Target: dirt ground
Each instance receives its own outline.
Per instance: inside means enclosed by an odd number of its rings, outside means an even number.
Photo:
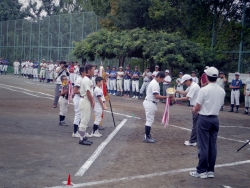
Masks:
[[[198,187],[229,187],[235,188],[242,187],[250,187],[250,149],[249,144],[238,153],[234,153],[250,136],[250,116],[242,114],[245,109],[240,109],[240,113],[228,113],[227,108],[219,114],[220,128],[218,142],[218,152],[216,165],[221,164],[215,171],[215,179],[202,179],[194,178],[189,175],[190,168],[195,168],[198,162],[197,147],[188,147],[183,144],[185,140],[189,139],[192,122],[190,108],[185,104],[172,106],[170,110],[170,125],[164,128],[161,122],[164,104],[157,104],[158,109],[152,129],[152,135],[158,142],[154,144],[143,143],[145,116],[142,101],[114,96],[111,97],[116,125],[120,124],[122,120],[127,119],[125,124],[101,152],[83,176],[74,176],[80,167],[89,159],[103,141],[111,134],[114,129],[111,113],[105,112],[103,137],[89,139],[94,142],[91,147],[78,145],[78,139],[70,137],[73,131],[74,107],[70,104],[66,120],[69,126],[65,127],[58,126],[58,108],[52,108],[55,84],[44,84],[27,79],[19,78],[9,75],[0,75],[0,174],[0,187],[13,188],[53,187],[54,186],[63,187],[63,181],[67,180],[70,173],[74,187],[141,188],[148,188],[155,187],[160,188],[185,187],[189,188]],[[90,120],[88,132],[90,133],[94,120]]]

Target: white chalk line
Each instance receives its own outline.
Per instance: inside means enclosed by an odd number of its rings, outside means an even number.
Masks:
[[[41,86],[49,87],[53,86],[53,88],[55,84],[54,83],[50,85],[46,85],[37,83],[34,83],[26,81],[24,82],[29,84]],[[36,82],[38,81],[33,81]]]
[[[83,165],[78,171],[75,175],[76,176],[83,176],[83,175],[89,168],[96,159],[100,154],[106,146],[113,138],[117,133],[124,125],[127,121],[127,119],[124,119],[113,131],[99,146],[92,155]]]
[[[250,129],[250,127],[236,126],[218,126],[221,128],[237,128],[246,129]]]
[[[185,169],[170,170],[172,171],[162,172],[153,173],[149,174],[141,175],[126,177],[116,179],[104,180],[99,181],[82,183],[78,184],[74,184],[72,187],[74,188],[79,187],[83,187],[97,185],[112,183],[116,183],[122,181],[128,181],[132,180],[149,178],[166,175],[170,175],[179,173],[191,171],[196,170],[196,168],[183,168]],[[245,160],[247,161],[241,161],[229,163],[215,165],[215,168],[218,168],[227,167],[250,163],[250,160]],[[55,186],[53,187],[49,187],[52,188],[65,188],[65,186]]]
[[[235,142],[246,143],[246,141],[238,140],[224,137],[220,136],[218,136],[218,138],[226,140],[235,141]],[[193,131],[190,129],[186,128],[174,125],[168,125],[170,126],[181,129],[189,131]]]

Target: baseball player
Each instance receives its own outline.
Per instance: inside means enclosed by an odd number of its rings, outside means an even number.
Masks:
[[[75,115],[74,120],[74,132],[72,133],[72,137],[80,138],[80,134],[78,132],[78,128],[80,121],[81,116],[80,105],[80,98],[81,100],[80,93],[80,88],[81,82],[84,77],[86,73],[85,72],[85,67],[82,67],[79,69],[81,77],[80,75],[75,81],[75,84],[73,90],[74,95],[73,99]]]
[[[191,76],[194,82],[198,84],[199,84],[199,79],[198,79],[195,71],[192,71],[191,74]]]
[[[123,86],[122,86],[124,74],[123,67],[119,67],[119,71],[117,73],[117,88],[118,96],[123,96]]]
[[[178,98],[174,98],[170,99],[176,101],[174,102],[181,101],[185,101],[190,100],[190,104],[192,107],[197,103],[195,103],[199,93],[200,89],[199,85],[193,81],[191,76],[189,74],[185,74],[182,78],[181,83],[186,85],[188,88],[184,91],[177,90],[176,93],[178,93],[184,95],[185,97]],[[196,146],[197,144],[197,131],[196,133],[197,126],[197,122],[198,116],[196,113],[192,113],[193,125],[190,139],[189,140],[184,142],[184,145],[189,146]]]
[[[143,83],[140,90],[140,99],[142,99],[143,93],[145,89],[147,92],[147,86],[148,88],[149,82],[150,82],[152,78],[152,74],[149,70],[149,67],[146,67],[146,69],[143,74],[142,76],[143,78]]]
[[[225,91],[220,87],[216,83],[218,75],[218,71],[215,67],[210,67],[205,71],[207,76],[208,84],[206,87],[201,88],[199,94],[197,98],[195,107],[193,109],[193,113],[199,113],[198,117],[197,126],[198,151],[198,155],[199,161],[195,171],[191,171],[190,175],[197,178],[214,178],[214,168],[216,160],[217,154],[217,148],[216,144],[219,128],[219,121],[218,117],[220,108],[223,105],[225,96]]]
[[[127,64],[126,69],[124,73],[124,97],[129,97],[130,95],[130,82],[132,75],[132,71],[130,69],[130,65],[128,65]]]
[[[8,63],[8,59],[5,59],[1,62],[3,62],[3,65],[2,72],[6,75],[8,67],[9,61]]]
[[[47,61],[46,66],[45,73],[46,77],[46,81],[47,79],[46,83],[50,83],[50,74],[49,69],[50,61]]]
[[[176,90],[181,91],[185,90],[183,88],[183,83],[181,83],[182,78],[183,76],[183,72],[179,72],[179,77],[176,81],[176,86],[177,84]],[[181,98],[184,96],[182,94],[178,93],[176,93],[176,98]]]
[[[108,91],[109,94],[110,92],[110,79],[109,78],[111,70],[110,71],[110,66],[108,66],[110,65],[106,66],[106,83]]]
[[[60,78],[63,74],[64,75],[68,77],[69,77],[69,72],[65,61],[61,61],[59,67],[57,67],[56,72],[58,74],[56,78],[55,79],[56,81],[55,94],[53,106],[55,108],[57,108],[57,106],[60,94],[59,92],[59,88],[62,83]]]
[[[3,62],[2,58],[0,58],[0,75],[2,75]]]
[[[75,69],[74,64],[73,62],[70,62],[69,70],[70,76],[69,78],[72,84],[74,83],[74,67]]]
[[[30,59],[29,64],[29,79],[32,79],[33,77],[33,63]]]
[[[68,80],[67,76],[63,75],[60,78],[62,83],[59,88],[60,97],[59,98],[60,111],[59,114],[59,125],[62,126],[67,126],[67,125],[64,120],[65,120],[65,117],[67,113],[68,107],[68,101],[69,89]]]
[[[164,100],[168,97],[166,96],[161,96],[160,93],[160,88],[159,83],[163,82],[165,76],[164,72],[159,72],[151,82],[149,83],[148,88],[146,93],[146,97],[143,103],[144,109],[145,109],[146,117],[145,130],[145,134],[143,142],[150,143],[155,143],[156,141],[156,140],[152,138],[150,133],[152,124],[154,123],[154,117],[157,110],[157,102],[158,104],[159,100],[164,99]]]
[[[138,99],[139,93],[139,86],[140,72],[138,70],[138,66],[135,66],[135,70],[132,74],[132,88],[133,96],[132,98]]]
[[[155,70],[152,74],[152,78],[153,78],[158,74],[159,70],[159,66],[157,65],[155,66]]]
[[[82,77],[80,75],[79,69],[80,69],[79,63],[78,65],[78,62],[75,62],[74,65],[74,83],[75,85],[75,81],[76,81],[78,77]]]
[[[25,64],[25,78],[30,78],[28,77],[29,73],[29,61],[30,60],[26,59]]]
[[[169,74],[169,70],[165,70],[165,77],[163,83],[163,96],[166,96],[166,90],[171,86],[171,82],[172,80]],[[161,101],[164,103],[165,103],[165,100]]]
[[[52,81],[55,82],[58,74],[57,74],[56,70],[58,66],[59,68],[59,62],[58,59],[54,65],[53,76],[54,80]]]
[[[216,82],[225,92],[225,84],[227,81],[227,80],[225,76],[224,72],[220,72],[219,75],[219,76],[216,81]],[[223,111],[223,106],[222,104],[220,111]]]
[[[114,95],[116,95],[116,79],[117,75],[116,66],[113,66],[112,70],[111,70],[109,75],[110,83],[110,93]]]
[[[34,59],[33,64],[33,81],[38,81],[38,67],[39,65],[37,61],[35,60],[37,59]]]
[[[250,100],[250,70],[249,72],[249,76],[246,80],[244,88],[245,103],[245,110],[244,114],[249,114]]]
[[[103,84],[103,78],[99,76],[97,76],[95,82],[96,80],[96,86],[94,90],[94,98],[95,104],[94,108],[95,114],[95,122],[94,122],[92,134],[89,136],[94,137],[100,137],[103,135],[99,133],[98,129],[100,125],[102,118],[103,110],[106,110],[107,108],[105,103],[105,99],[102,88],[101,88]]]
[[[97,65],[94,65],[94,74],[92,78],[91,78],[93,85],[94,89],[96,86],[96,81],[95,80],[98,75],[99,70],[97,69]]]
[[[205,70],[209,68],[209,66],[206,66],[204,72],[201,77],[201,87],[203,87],[207,85],[208,84],[207,77],[205,71]]]
[[[26,61],[22,60],[21,67],[21,72],[23,79],[25,76],[25,62]]]
[[[231,110],[228,112],[233,112],[234,110],[233,111],[234,105],[234,100],[236,103],[236,109],[235,113],[238,113],[239,104],[240,96],[240,89],[242,86],[242,82],[239,78],[240,75],[239,72],[236,72],[235,75],[235,79],[233,79],[230,86],[229,86],[231,89]]]
[[[45,75],[46,63],[44,58],[42,61],[42,63],[40,63],[40,82],[43,81],[43,83],[45,79]]]
[[[54,65],[52,60],[51,59],[48,66],[49,74],[49,79],[50,83],[53,83],[53,75]]]
[[[20,64],[17,59],[13,64],[14,68],[14,75],[18,77],[19,77],[19,70]]]
[[[81,121],[79,126],[79,130],[80,138],[79,144],[84,145],[90,145],[93,143],[86,138],[89,136],[87,132],[86,134],[86,129],[90,119],[91,115],[91,108],[93,109],[95,106],[95,102],[93,96],[93,84],[91,80],[91,78],[94,74],[94,70],[93,65],[89,64],[88,63],[85,67],[86,76],[82,79],[80,87],[80,94],[81,98],[80,101],[81,117]]]

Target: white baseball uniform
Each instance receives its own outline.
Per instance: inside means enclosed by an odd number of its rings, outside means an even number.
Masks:
[[[32,75],[33,75],[33,62],[29,62],[29,73],[27,74]]]
[[[123,89],[122,84],[123,80],[124,72],[122,71],[118,71],[117,74],[117,91],[120,92],[121,91],[122,93]]]
[[[40,79],[44,78],[42,79],[44,79],[45,77],[45,73],[46,63],[40,63],[40,69],[41,67],[40,72]]]
[[[102,101],[105,102],[105,97],[104,97],[102,89],[98,87],[95,87],[94,92],[94,97],[95,105],[94,109],[95,113],[95,120],[94,124],[96,125],[100,125],[102,118],[102,116],[103,110],[98,98],[101,97]]]
[[[52,63],[48,65],[49,73],[49,79],[53,79],[53,75],[54,73],[53,70],[54,72],[54,67],[53,63]]]
[[[68,94],[65,94],[65,96],[60,96],[59,99],[60,110],[59,115],[64,116],[66,116],[68,109]],[[63,87],[61,84],[59,88],[59,92],[60,94],[63,89],[68,89],[69,86],[67,85]]]
[[[26,74],[25,73],[25,64],[26,66],[25,62],[22,62],[21,65],[21,74]],[[24,76],[25,75],[23,75],[23,76]]]
[[[146,119],[146,124],[144,125],[151,127],[154,122],[154,117],[157,110],[157,106],[156,106],[159,101],[159,100],[154,97],[154,94],[160,94],[160,86],[158,82],[154,79],[149,83],[148,88],[146,93],[146,97],[143,103],[144,109],[145,109]]]
[[[180,91],[184,91],[183,86],[183,84],[181,84],[181,78],[178,78],[176,81],[177,86],[176,89],[176,90]],[[181,98],[184,96],[182,94],[178,93],[176,93],[176,98]]]
[[[250,107],[250,77],[248,78],[247,78],[245,82],[246,86],[246,90],[245,101],[245,107]]]
[[[192,77],[193,81],[198,84],[199,84],[199,79],[196,77]]]
[[[75,65],[74,68],[74,84],[76,80],[80,77],[81,77],[79,72],[79,68],[78,65]]]
[[[14,75],[19,75],[19,69],[20,63],[17,61],[16,60],[13,64],[14,68]]]
[[[81,97],[80,101],[81,119],[81,121],[79,127],[79,131],[85,131],[89,122],[91,114],[91,103],[88,99],[87,95],[87,91],[91,91],[90,92],[93,97],[93,84],[89,77],[87,76],[86,76],[81,80],[80,89],[80,93]]]
[[[26,76],[26,78],[29,73],[29,61],[26,61],[25,64],[25,73],[24,73]]]
[[[154,71],[152,74],[152,78],[156,77],[156,75],[160,72],[158,71]]]
[[[57,64],[54,64],[53,76],[55,80],[56,79],[58,74],[57,75],[56,70],[58,66]]]
[[[74,107],[75,115],[74,119],[74,123],[75,125],[79,125],[81,118],[80,103],[80,99],[81,99],[79,94],[75,94],[73,99]],[[78,77],[75,82],[74,85],[75,83],[74,87],[78,87],[80,89],[82,79],[83,79],[82,77]]]
[[[146,90],[147,92],[147,88],[151,80],[152,74],[150,71],[148,72],[144,72],[142,76],[145,77],[143,79],[143,83],[140,90],[140,91],[141,96],[146,88]]]

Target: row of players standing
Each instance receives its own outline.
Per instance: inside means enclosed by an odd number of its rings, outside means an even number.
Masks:
[[[2,59],[0,56],[0,75],[4,75],[2,74],[6,75],[9,63],[8,59]]]

